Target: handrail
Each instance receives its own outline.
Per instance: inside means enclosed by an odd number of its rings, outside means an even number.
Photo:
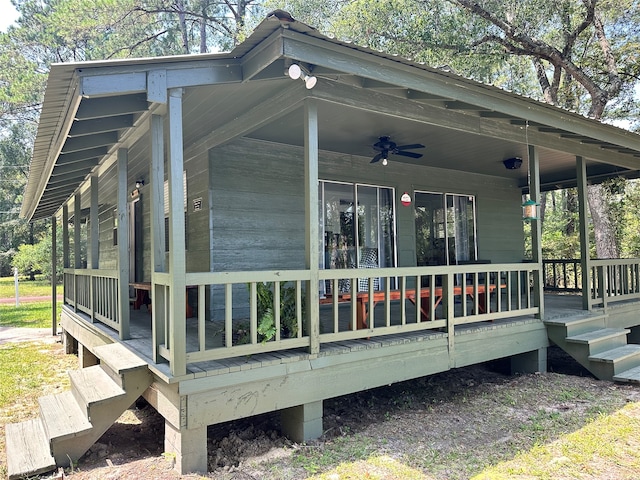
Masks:
[[[579,292],[582,288],[582,271],[580,259],[543,259],[543,267],[544,289],[548,291],[569,292]]]
[[[606,307],[609,303],[640,299],[640,259],[599,259],[590,261],[590,282],[591,286],[589,294],[589,307],[600,305]]]
[[[171,324],[168,300],[171,286],[169,274],[153,274],[157,294],[153,298],[153,321],[157,323],[154,330],[162,333],[156,340],[157,356],[171,360],[171,329],[184,329],[193,332],[183,359],[186,363],[216,360],[303,347],[310,348],[314,341],[321,345],[330,342],[421,330],[450,329],[457,325],[540,313],[539,306],[535,304],[532,276],[540,273],[540,265],[531,263],[512,263],[508,264],[476,264],[449,266],[320,270],[318,274],[321,303],[319,317],[309,319],[311,271],[303,270],[187,273],[185,280],[189,302],[196,305],[194,318],[185,320],[183,315],[175,315]],[[365,282],[370,293],[374,291],[375,281],[388,295],[369,295],[365,308],[369,323],[365,329],[358,329],[358,318],[363,316],[363,304],[354,296],[347,301],[326,301],[329,290],[349,287],[353,293]],[[413,304],[398,299],[408,298],[406,292],[414,297]],[[423,293],[430,287],[434,293],[430,296]],[[317,339],[311,338],[314,331],[319,332]],[[426,311],[433,312],[428,320],[425,315]],[[214,335],[210,334],[212,327],[217,331]],[[436,287],[450,284],[451,288]]]
[[[76,311],[80,311],[88,315],[91,321],[99,321],[120,332],[122,327],[118,307],[118,271],[113,269],[87,269],[65,268],[63,274],[64,296],[64,303]]]

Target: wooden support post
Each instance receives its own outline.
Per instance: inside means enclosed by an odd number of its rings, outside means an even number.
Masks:
[[[89,268],[94,269],[99,269],[99,212],[98,193],[99,183],[98,176],[95,172],[91,177],[90,195],[91,195],[89,226],[90,229],[89,234],[90,245],[88,249],[90,257]]]
[[[51,218],[51,230],[52,234],[51,237],[52,241],[51,250],[51,279],[52,289],[52,335],[57,336],[57,230],[56,232],[57,224],[57,219],[54,214]]]
[[[177,376],[186,374],[186,300],[185,296],[186,282],[185,222],[185,211],[183,181],[183,154],[182,89],[172,89],[169,94],[169,159],[168,163],[169,215],[169,240],[170,244],[169,255],[170,288],[169,295],[169,327],[170,368],[172,375]]]
[[[588,218],[589,219],[587,195],[587,191],[588,187],[587,182],[586,163],[582,157],[578,156],[576,160],[579,220],[580,244],[581,285],[582,293],[582,308],[585,310],[591,310],[591,271]]]
[[[544,298],[543,289],[544,285],[542,263],[541,228],[541,223],[540,219],[533,219],[531,223],[532,257],[532,261],[536,266],[537,270],[534,276],[534,284],[533,289],[534,301],[534,305],[539,308],[538,318],[544,319]],[[537,149],[532,145],[528,145],[529,171],[530,187],[530,198],[539,204],[541,199],[540,186],[540,178],[539,157]]]
[[[89,256],[88,268],[96,271],[99,267],[99,215],[98,192],[98,176],[96,172],[91,176],[90,193],[89,235],[89,245],[87,249]],[[96,299],[97,292],[95,290],[95,280],[92,273],[90,280],[89,278],[91,320],[94,321],[95,317]]]
[[[81,193],[76,193],[74,197],[74,216],[73,220],[74,230],[73,234],[74,238],[74,269],[82,269],[81,248],[81,224],[80,220],[81,212]],[[73,295],[74,301],[74,311],[78,311],[79,296],[78,287],[78,278],[77,274],[74,274],[74,291]]]
[[[152,286],[151,290],[152,310],[152,334],[153,350],[152,355],[154,362],[159,363],[163,359],[158,353],[159,346],[164,343],[165,333],[165,324],[164,295],[159,296],[157,292],[161,288],[163,292],[165,287],[155,288],[153,276],[155,272],[166,272],[165,245],[164,200],[164,128],[163,117],[154,114],[151,118],[151,151],[150,182],[151,234],[151,254],[152,274],[151,278]]]
[[[197,473],[205,474],[207,471],[207,427],[203,426],[192,429],[177,429],[172,424],[165,420],[165,437],[164,446],[165,454],[174,455],[175,461],[174,467],[180,474]]]
[[[320,349],[319,308],[319,219],[318,204],[319,200],[318,185],[318,117],[316,101],[308,99],[305,103],[304,135],[305,149],[305,267],[310,271],[310,280],[307,292],[306,312],[310,339],[310,354],[318,354]]]
[[[322,400],[313,402],[285,409],[281,411],[281,423],[284,434],[290,439],[298,443],[302,443],[314,439],[319,438],[323,432],[323,407]]]
[[[129,306],[129,277],[130,273],[129,264],[129,229],[128,206],[128,150],[124,148],[119,148],[117,154],[117,170],[118,182],[117,205],[118,231],[117,230],[118,252],[118,317],[120,321],[120,340],[130,339],[129,318],[130,313]]]
[[[541,347],[539,349],[517,355],[511,356],[511,371],[512,375],[522,373],[532,373],[547,372],[547,347]]]
[[[86,368],[92,366],[99,365],[99,360],[88,348],[81,344],[78,344],[77,348],[78,352],[78,356],[79,368]]]
[[[63,205],[62,222],[63,248],[63,268],[70,268],[70,260],[69,237],[68,223],[69,221],[68,208],[67,204]]]
[[[74,269],[80,269],[84,266],[82,265],[81,250],[81,193],[76,193],[74,197],[74,217],[73,221],[74,229]]]

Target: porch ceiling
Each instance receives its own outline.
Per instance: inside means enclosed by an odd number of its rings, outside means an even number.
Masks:
[[[21,215],[33,220],[53,215],[74,193],[83,189],[89,173],[112,166],[115,151],[120,147],[130,148],[148,136],[149,112],[163,113],[168,88],[183,88],[183,131],[186,151],[205,144],[207,149],[242,136],[294,145],[303,146],[303,105],[306,98],[314,98],[318,105],[320,149],[369,159],[376,153],[372,146],[380,136],[389,135],[397,144],[424,143],[420,160],[391,155],[390,162],[401,162],[515,179],[525,191],[527,187],[527,145],[535,145],[539,153],[542,190],[576,185],[576,155],[586,159],[588,177],[593,183],[612,176],[638,177],[640,169],[640,136],[545,104],[463,78],[453,74],[323,36],[310,27],[285,16],[272,15],[258,26],[250,38],[230,53],[56,65],[51,70]],[[294,61],[310,68],[319,81],[312,91],[284,75],[285,68]],[[507,170],[501,162],[510,157],[521,157],[524,163],[519,170]],[[136,175],[148,156],[142,153],[129,173]],[[384,168],[380,163],[367,168]]]

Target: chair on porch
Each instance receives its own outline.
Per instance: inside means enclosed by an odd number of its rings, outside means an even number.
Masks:
[[[358,268],[379,268],[378,257],[378,248],[364,247],[361,250],[358,264]],[[358,278],[358,292],[369,291],[369,278]],[[376,277],[377,278],[373,278],[373,290],[377,291],[380,290],[380,279]]]

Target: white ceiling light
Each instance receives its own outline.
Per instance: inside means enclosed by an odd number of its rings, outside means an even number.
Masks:
[[[311,89],[315,86],[317,82],[317,77],[313,76],[299,65],[297,64],[292,64],[288,69],[287,73],[291,79],[302,79],[307,89]]]

